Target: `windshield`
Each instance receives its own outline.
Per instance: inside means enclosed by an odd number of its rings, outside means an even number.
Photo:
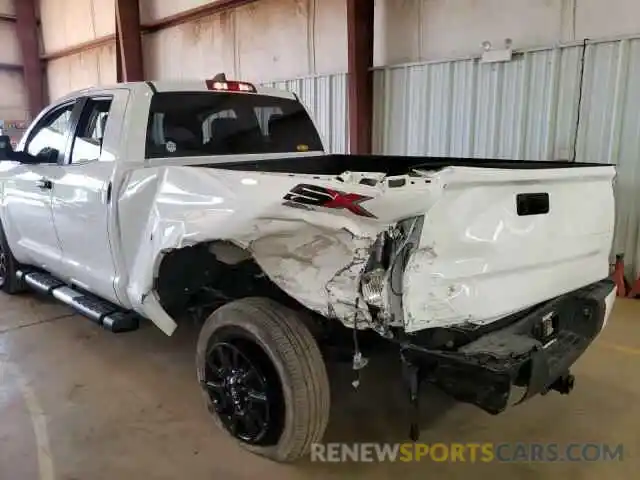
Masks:
[[[322,151],[322,143],[312,121],[299,101],[264,95],[211,92],[162,92],[154,94],[151,103],[146,142],[146,158],[153,158],[271,153]]]

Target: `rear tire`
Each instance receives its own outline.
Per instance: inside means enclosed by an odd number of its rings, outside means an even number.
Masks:
[[[317,344],[309,330],[296,312],[268,298],[246,298],[226,304],[215,311],[206,321],[199,336],[196,359],[198,379],[202,387],[206,403],[216,425],[234,438],[247,450],[280,462],[294,461],[307,453],[313,443],[321,441],[328,422],[330,406],[330,389],[324,362]],[[229,366],[233,359],[237,360],[237,367]],[[253,435],[257,429],[262,435]],[[266,423],[268,427],[255,427]]]
[[[9,294],[16,294],[24,291],[25,289],[23,284],[18,278],[16,274],[19,268],[19,265],[10,250],[2,225],[0,223],[0,291]]]

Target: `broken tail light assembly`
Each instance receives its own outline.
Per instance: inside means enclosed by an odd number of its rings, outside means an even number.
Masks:
[[[383,309],[386,303],[385,298],[386,293],[385,288],[387,281],[387,271],[383,268],[377,267],[372,270],[363,274],[361,280],[361,293],[364,300],[368,305],[375,307],[379,309]]]
[[[372,198],[361,194],[349,193],[309,184],[299,184],[284,196],[284,205],[292,207],[310,210],[316,207],[341,210],[347,210],[353,214],[361,217],[378,218],[363,207],[362,203]],[[364,274],[361,283],[362,294],[366,303],[378,308],[384,308],[384,288],[386,281],[386,271],[382,268],[376,268]]]
[[[372,218],[377,218],[361,204],[373,197],[352,193],[348,193],[315,185],[305,184],[299,184],[287,193],[283,199],[285,205],[297,208],[301,208],[310,209],[314,207],[318,207],[341,210],[346,210],[358,216]]]

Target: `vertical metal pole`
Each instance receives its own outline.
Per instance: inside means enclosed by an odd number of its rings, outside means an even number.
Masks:
[[[348,109],[350,144],[350,152],[354,154],[370,154],[372,149],[373,93],[373,75],[372,70],[373,62],[374,26],[374,0],[347,0],[348,48]]]
[[[39,39],[35,0],[15,0],[16,22],[16,28],[22,60],[24,77],[28,100],[28,107],[31,118],[34,118],[44,107],[46,102],[45,97],[45,91],[43,67],[40,57]]]
[[[139,0],[116,0],[116,26],[119,61],[121,61],[122,81],[144,81],[144,74],[142,48],[139,6]]]

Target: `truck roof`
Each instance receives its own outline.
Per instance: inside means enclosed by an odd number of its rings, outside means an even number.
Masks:
[[[57,101],[61,101],[79,96],[96,94],[115,89],[128,89],[134,92],[144,93],[148,93],[150,89],[157,92],[189,92],[210,91],[205,80],[165,80],[161,81],[128,82],[116,84],[90,87],[73,91],[59,98]],[[255,85],[256,93],[262,95],[266,95],[289,99],[297,101],[297,97],[294,93],[284,90]],[[246,94],[243,92],[228,92],[231,93]]]

